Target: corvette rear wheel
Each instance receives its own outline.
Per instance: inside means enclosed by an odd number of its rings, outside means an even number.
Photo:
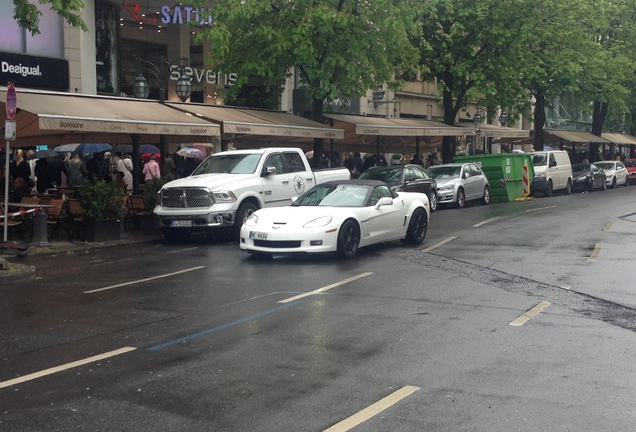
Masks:
[[[356,222],[352,220],[347,220],[341,225],[339,234],[338,235],[337,249],[338,255],[344,258],[353,258],[357,253],[360,240],[360,230]]]
[[[422,243],[426,235],[428,222],[426,213],[423,209],[419,208],[414,211],[414,212],[411,218],[405,239],[408,244],[417,245]]]

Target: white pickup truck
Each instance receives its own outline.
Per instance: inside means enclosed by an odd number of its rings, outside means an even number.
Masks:
[[[302,150],[295,148],[267,148],[265,149],[237,150],[217,153],[204,160],[190,176],[170,182],[164,185],[158,194],[158,204],[154,209],[165,237],[171,240],[181,240],[187,238],[193,230],[227,228],[231,229],[233,239],[237,238],[243,221],[255,211],[261,208],[290,205],[292,197],[297,196],[316,185],[330,180],[345,180],[350,178],[350,171],[345,168],[335,168],[313,171]]]

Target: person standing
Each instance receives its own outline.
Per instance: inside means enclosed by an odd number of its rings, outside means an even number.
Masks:
[[[155,154],[151,154],[148,161],[144,166],[142,173],[144,175],[144,179],[146,186],[147,186],[154,182],[155,179],[160,179],[161,175],[159,164],[156,162],[156,158]]]
[[[132,193],[133,187],[133,164],[129,154],[124,154],[119,159],[117,167],[117,171],[123,173],[123,180],[126,185],[126,191],[128,194]]]
[[[17,149],[14,160],[10,165],[9,172],[12,177],[14,182],[18,178],[23,179],[25,185],[30,185],[31,177],[31,169],[29,164],[25,157],[24,153],[22,149]]]
[[[71,187],[81,187],[84,179],[83,167],[83,163],[80,154],[75,154],[68,163],[67,169],[68,171],[68,185]]]
[[[177,150],[174,154],[173,156],[173,160],[175,165],[176,174],[176,178],[180,178],[184,177],[185,161],[185,160],[184,156],[183,156],[178,153],[182,146],[178,146]]]
[[[163,171],[164,175],[171,175],[175,177],[176,179],[176,174],[177,174],[175,162],[172,157],[171,153],[166,153],[163,166]]]

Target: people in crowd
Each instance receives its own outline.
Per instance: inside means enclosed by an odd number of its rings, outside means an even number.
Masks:
[[[18,178],[22,178],[27,186],[31,185],[31,169],[29,164],[25,157],[24,153],[22,149],[17,149],[15,155],[14,159],[10,165],[9,172],[14,181]]]
[[[102,180],[108,182],[112,181],[112,176],[110,175],[108,162],[104,158],[104,153],[95,153],[92,158],[87,162],[86,166],[88,174],[88,179],[92,181]]]
[[[198,166],[200,162],[199,159],[191,157],[187,157],[189,158],[185,158],[185,164],[184,168],[183,177],[186,177],[192,174],[192,173]]]
[[[164,175],[171,175],[175,177],[176,179],[176,174],[177,174],[175,162],[173,159],[172,155],[170,153],[166,153],[164,160],[163,167],[163,171]]]
[[[128,194],[132,193],[133,189],[133,165],[131,157],[127,154],[123,154],[119,159],[117,167],[117,171],[123,173],[123,180],[126,185],[126,190]]]
[[[144,166],[142,173],[144,176],[144,181],[146,185],[151,184],[155,179],[159,179],[161,177],[161,173],[159,165],[156,160],[155,154],[150,154],[148,162]]]
[[[61,187],[64,185],[63,180],[63,175],[68,176],[67,168],[64,162],[63,155],[59,155],[61,156],[56,156],[47,158],[48,163],[47,168],[48,172],[47,175],[49,182],[52,187]]]
[[[128,189],[128,187],[124,180],[124,172],[118,170],[115,174],[114,184],[125,193],[127,193]],[[132,185],[131,188],[132,190]]]
[[[181,146],[177,146],[177,150],[173,155],[173,159],[175,166],[176,174],[176,178],[180,178],[184,176],[185,162],[185,158],[177,152],[181,149]]]
[[[79,153],[72,156],[67,165],[68,186],[73,187],[79,187],[82,185],[84,178],[83,166],[83,162]]]
[[[372,167],[378,166],[378,162],[377,155],[372,153],[369,157],[365,158],[364,164],[362,169],[362,173],[363,172]]]
[[[35,167],[35,173],[37,180],[36,185],[36,189],[38,193],[44,194],[47,189],[51,187],[50,181],[48,177],[48,162],[46,158],[42,158],[37,160]]]

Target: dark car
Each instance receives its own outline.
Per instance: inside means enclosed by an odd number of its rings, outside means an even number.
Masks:
[[[572,191],[585,191],[589,192],[595,189],[607,190],[606,176],[605,172],[597,167],[596,165],[588,163],[578,163],[572,165],[572,173],[573,178]]]
[[[437,210],[437,186],[436,182],[425,169],[418,165],[414,164],[408,164],[406,165],[396,165],[384,167],[374,167],[366,170],[360,175],[359,179],[375,180],[379,180],[388,184],[392,190],[396,191],[415,192],[425,193],[429,198],[430,208],[431,212]]]

